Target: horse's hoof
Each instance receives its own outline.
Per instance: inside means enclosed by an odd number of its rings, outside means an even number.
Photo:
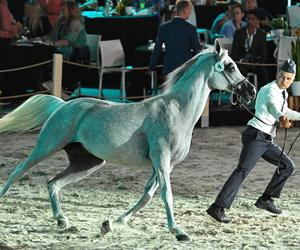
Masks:
[[[63,229],[67,229],[69,226],[69,224],[68,219],[64,218],[62,219],[58,219],[57,222],[58,227]]]
[[[103,235],[111,231],[112,231],[112,229],[111,224],[109,220],[107,220],[103,222],[101,228],[101,232]]]
[[[176,239],[179,241],[188,241],[191,239],[185,234],[178,234],[180,235],[176,235]]]

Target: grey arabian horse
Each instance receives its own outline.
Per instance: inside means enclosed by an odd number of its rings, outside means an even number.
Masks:
[[[19,179],[29,169],[46,158],[63,149],[67,154],[70,163],[67,168],[48,181],[48,189],[54,217],[60,227],[68,227],[68,220],[63,214],[58,197],[58,191],[67,184],[81,180],[102,167],[107,161],[121,165],[129,165],[152,169],[152,173],[145,187],[144,193],[134,206],[114,221],[108,220],[102,223],[101,233],[106,233],[116,227],[127,223],[132,216],[149,202],[159,186],[160,194],[165,206],[169,230],[179,240],[189,240],[187,233],[176,224],[173,209],[173,200],[170,181],[170,173],[174,166],[182,161],[188,154],[191,142],[193,129],[203,110],[209,94],[212,89],[227,90],[241,96],[248,101],[252,100],[255,96],[255,87],[246,80],[226,51],[221,48],[218,41],[214,46],[200,53],[169,75],[161,94],[138,103],[120,104],[89,98],[81,98],[66,102],[53,96],[47,95],[37,95],[30,98],[15,110],[0,119],[0,133],[27,131],[38,126],[43,125],[37,140],[37,144],[26,160],[18,165],[0,190],[0,198],[4,195],[11,185]]]

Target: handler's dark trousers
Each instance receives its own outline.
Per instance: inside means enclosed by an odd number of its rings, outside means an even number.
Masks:
[[[282,149],[277,145],[272,142],[271,136],[255,128],[248,126],[246,130],[242,134],[242,139],[243,147],[240,156],[239,163],[237,167],[226,182],[216,199],[215,204],[228,209],[233,202],[241,184],[253,168],[260,157],[276,166],[278,165],[278,161],[280,157]],[[294,169],[294,164],[287,154],[283,152],[280,162],[279,168],[274,174],[264,193],[264,194],[272,197],[279,198],[281,192],[287,179],[292,173]]]

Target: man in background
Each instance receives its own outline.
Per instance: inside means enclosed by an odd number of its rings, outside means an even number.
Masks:
[[[187,61],[200,51],[200,45],[198,36],[195,27],[186,21],[189,17],[191,13],[192,6],[190,0],[178,0],[176,3],[176,16],[171,20],[159,26],[158,32],[154,48],[150,61],[149,66],[149,71],[155,71],[156,65],[158,64],[162,50],[163,44],[165,45],[164,59],[163,62],[164,65],[163,70],[163,74],[166,75]]]
[[[267,48],[266,33],[260,29],[260,23],[258,10],[254,9],[247,12],[247,17],[248,23],[246,27],[240,29],[235,32],[232,45],[231,58],[236,61],[239,61],[253,64],[266,63],[268,58],[267,53]],[[258,80],[258,88],[264,85],[268,82],[268,72],[266,68],[261,66],[257,66],[238,64],[238,66],[242,74],[246,76],[248,72],[252,72],[257,74]]]
[[[228,11],[219,14],[215,19],[212,25],[211,29],[211,33],[213,40],[217,37],[220,36],[220,32],[222,27],[224,23],[232,18],[232,6],[233,6],[239,3],[237,2],[232,0],[228,3],[227,10]]]
[[[225,22],[222,27],[220,31],[220,33],[223,37],[228,38],[233,38],[235,31],[247,25],[247,23],[242,20],[244,16],[244,11],[242,7],[242,5],[238,4],[232,6],[232,18]]]

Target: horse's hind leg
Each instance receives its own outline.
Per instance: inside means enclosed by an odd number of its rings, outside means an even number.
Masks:
[[[74,182],[76,182],[86,177],[94,172],[100,168],[105,165],[105,161],[96,157],[91,154],[79,143],[71,143],[64,148],[68,156],[70,163],[67,169],[56,175],[55,177],[48,181],[48,190],[50,198],[53,213],[54,217],[57,221],[59,227],[68,227],[68,219],[64,215],[61,208],[59,200],[58,195],[59,190],[68,184]]]
[[[158,187],[158,183],[155,168],[154,170],[154,166],[152,169],[152,174],[150,178],[148,180],[147,184],[146,184],[144,192],[142,196],[139,200],[134,206],[112,223],[108,220],[104,221],[102,224],[101,230],[102,234],[108,233],[110,231],[115,227],[119,226],[120,225],[121,226],[127,223],[133,215],[140,210],[147,204],[150,202],[154,194]]]

